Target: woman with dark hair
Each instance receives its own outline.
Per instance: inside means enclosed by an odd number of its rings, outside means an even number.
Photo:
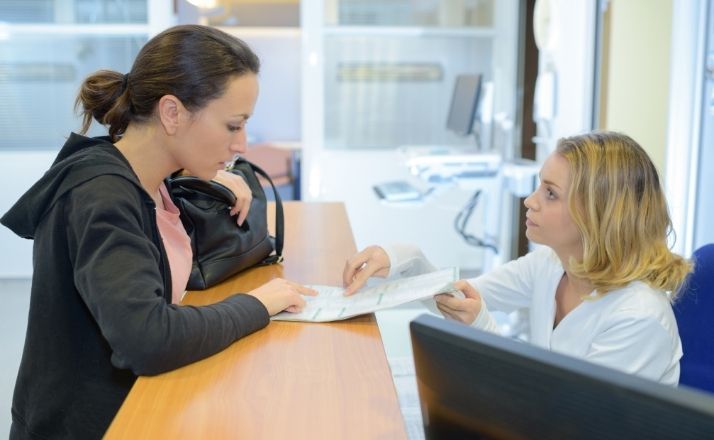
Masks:
[[[455,286],[465,294],[463,299],[444,294],[436,296],[436,307],[445,317],[494,332],[497,328],[488,310],[509,312],[521,309],[529,310],[530,341],[539,346],[671,385],[678,384],[682,348],[670,301],[674,299],[691,268],[691,263],[670,251],[667,241],[671,226],[667,205],[656,169],[644,149],[628,136],[612,132],[595,132],[559,140],[555,151],[544,162],[540,175],[540,186],[524,201],[527,210],[526,233],[531,242],[545,245],[478,278],[458,281]],[[410,276],[436,269],[416,247],[394,244],[388,247],[370,246],[347,261],[343,276],[348,295],[359,289],[370,276]]]
[[[163,181],[166,177],[183,168],[202,179],[216,179],[230,187],[239,200],[232,211],[242,223],[250,203],[250,191],[241,177],[220,171],[236,154],[246,151],[245,125],[252,112],[258,93],[259,58],[241,41],[215,28],[188,25],[173,27],[155,36],[141,49],[129,74],[101,70],[84,80],[76,103],[85,117],[81,133],[85,134],[93,119],[108,127],[109,137],[92,138],[72,133],[47,173],[4,215],[1,222],[22,237],[34,239],[32,289],[27,334],[12,406],[11,438],[101,438],[138,376],[160,374],[210,356],[240,338],[267,326],[270,316],[283,310],[298,311],[305,305],[301,294],[315,295],[313,290],[279,278],[245,294],[236,294],[219,303],[202,307],[178,306],[190,273],[192,257],[190,243]]]

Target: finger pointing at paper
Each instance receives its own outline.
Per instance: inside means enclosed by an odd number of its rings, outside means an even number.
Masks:
[[[351,295],[366,284],[367,280],[372,276],[385,277],[389,274],[390,264],[389,257],[383,248],[378,246],[369,246],[349,259],[346,263],[343,272],[343,284],[346,288],[344,293],[345,297]]]

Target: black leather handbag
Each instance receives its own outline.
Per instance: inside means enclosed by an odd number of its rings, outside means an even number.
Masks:
[[[243,176],[252,192],[252,201],[248,216],[241,227],[237,225],[235,216],[229,214],[231,207],[235,205],[236,198],[228,188],[216,182],[208,182],[192,176],[176,176],[168,179],[167,184],[172,197],[180,212],[180,218],[190,238],[193,252],[193,265],[187,288],[191,290],[202,290],[213,286],[235,274],[252,266],[272,264],[281,262],[284,236],[284,222],[282,201],[271,179],[261,168],[242,158],[237,158],[230,171]],[[275,195],[276,231],[275,238],[268,233],[266,195],[256,173],[269,182]]]

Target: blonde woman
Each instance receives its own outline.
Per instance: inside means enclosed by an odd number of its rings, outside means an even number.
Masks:
[[[540,175],[540,186],[524,201],[527,208],[526,235],[531,241],[545,246],[477,278],[457,281],[457,286],[465,295],[465,300],[442,294],[436,297],[436,307],[445,317],[495,332],[496,326],[488,310],[511,311],[529,309],[530,341],[536,345],[672,385],[678,384],[682,348],[670,302],[691,269],[690,262],[670,252],[666,241],[672,225],[656,169],[645,151],[627,135],[609,132],[594,132],[560,140],[555,151],[544,162]],[[371,276],[409,276],[435,269],[416,247],[397,245],[389,247],[370,246],[347,261],[343,276],[348,295],[354,293]]]

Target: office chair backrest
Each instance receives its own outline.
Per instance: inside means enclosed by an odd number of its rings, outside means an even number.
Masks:
[[[695,266],[673,307],[677,322],[684,353],[680,363],[681,370],[680,384],[685,385],[714,393],[714,244],[708,244],[697,249],[694,253],[693,258]]]

